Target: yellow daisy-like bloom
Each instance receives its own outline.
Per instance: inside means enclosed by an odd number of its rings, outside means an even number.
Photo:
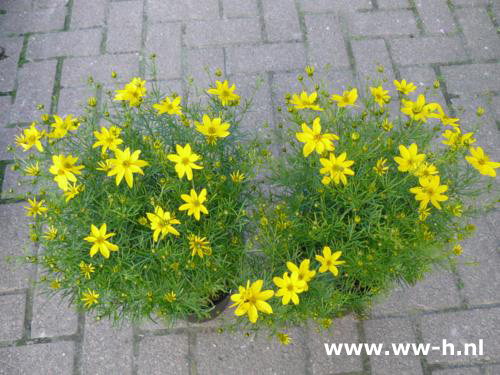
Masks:
[[[320,158],[320,162],[324,168],[319,169],[321,174],[326,174],[326,176],[322,179],[322,183],[326,185],[330,183],[332,179],[337,186],[341,181],[345,186],[347,183],[346,175],[354,175],[354,171],[348,167],[353,165],[355,161],[347,160],[347,156],[346,152],[344,152],[337,157],[331,152],[328,159],[324,158]]]
[[[448,190],[448,185],[440,185],[440,176],[431,176],[430,178],[420,179],[419,182],[421,186],[412,188],[409,190],[414,194],[416,194],[415,199],[420,202],[420,208],[425,209],[429,202],[438,209],[441,209],[439,202],[448,200],[448,196],[441,194]]]
[[[475,150],[472,146],[469,150],[471,155],[472,156],[466,156],[465,158],[467,161],[469,163],[482,174],[487,176],[496,177],[496,173],[495,169],[500,168],[500,163],[496,162],[490,161],[489,156],[485,154],[482,148],[478,146]]]
[[[293,342],[292,338],[288,335],[289,334],[279,332],[278,334],[277,332],[277,337],[280,343],[281,344],[286,346]]]
[[[34,164],[31,164],[25,167],[24,170],[24,171],[27,175],[35,177],[40,175],[40,169],[38,161]]]
[[[209,241],[204,237],[200,237],[193,234],[188,235],[189,246],[190,248],[192,252],[191,251],[191,256],[193,256],[198,255],[201,259],[205,255],[210,256],[212,253],[212,249],[211,249]]]
[[[316,275],[316,271],[309,269],[310,263],[310,259],[305,259],[301,262],[300,267],[291,262],[286,263],[288,269],[292,274],[296,274],[299,281],[305,281],[304,291],[307,291],[309,289],[308,286],[309,281]]]
[[[179,96],[172,100],[168,97],[166,97],[162,102],[153,104],[153,108],[157,111],[159,115],[166,113],[170,115],[182,115],[182,110],[180,105],[181,103],[182,98]]]
[[[23,207],[27,210],[26,215],[27,216],[34,217],[35,219],[37,215],[43,216],[48,210],[49,209],[47,207],[43,206],[44,202],[44,200],[37,202],[36,198],[35,196],[33,200],[32,200],[28,198],[28,200],[29,206],[27,206]]]
[[[167,293],[164,296],[164,300],[169,303],[176,301],[176,293],[172,291]]]
[[[230,88],[228,81],[221,82],[217,80],[216,83],[216,88],[211,88],[207,90],[208,94],[219,96],[218,97],[222,105],[225,106],[229,105],[232,102],[236,102],[240,99],[239,95],[235,94],[234,91],[236,87],[234,83]]]
[[[110,171],[112,169],[112,165],[109,159],[104,160],[106,161],[102,161],[98,162],[99,167],[96,168],[96,170],[98,170],[106,172]]]
[[[398,170],[402,172],[408,172],[412,173],[417,170],[422,163],[425,159],[426,155],[424,154],[418,154],[418,146],[414,143],[407,148],[403,145],[400,145],[399,148],[401,157],[395,157],[394,159],[398,164]]]
[[[65,201],[67,202],[73,198],[81,192],[84,191],[84,185],[73,183],[74,184],[68,183],[67,185],[67,189],[64,193],[65,198],[66,197]]]
[[[98,303],[99,298],[99,294],[95,291],[93,290],[87,289],[87,292],[84,292],[81,301],[84,302],[84,307],[89,308]]]
[[[393,127],[393,123],[391,122],[386,118],[385,118],[382,124],[382,129],[383,127],[384,131],[389,132]]]
[[[40,140],[44,137],[44,132],[37,129],[34,121],[28,129],[24,129],[22,134],[20,136],[16,136],[16,144],[24,149],[22,151],[29,151],[34,145],[38,151],[43,152],[43,147]]]
[[[358,93],[357,88],[352,88],[354,89],[344,91],[342,95],[332,95],[330,99],[337,102],[337,106],[339,107],[354,106],[358,98]]]
[[[194,189],[191,189],[190,194],[191,195],[183,194],[182,193],[181,197],[186,203],[180,206],[179,209],[181,211],[188,210],[188,216],[194,215],[196,220],[200,220],[200,213],[208,214],[208,209],[202,204],[206,201],[207,190],[204,188],[198,195]]]
[[[384,164],[387,162],[387,159],[382,158],[378,160],[375,166],[373,169],[379,176],[383,176],[388,171],[389,167]]]
[[[230,174],[230,177],[233,182],[233,183],[237,184],[243,182],[244,178],[245,180],[245,175],[238,170]]]
[[[116,90],[116,94],[114,98],[115,101],[129,101],[129,106],[139,106],[142,101],[143,96],[146,94],[145,81],[135,76],[130,83],[126,84],[124,89]]]
[[[196,127],[197,131],[206,136],[209,143],[214,145],[218,138],[224,138],[230,135],[230,133],[228,130],[231,124],[224,122],[223,124],[221,118],[217,118],[211,119],[206,113],[203,117],[203,123],[195,122]]]
[[[436,113],[430,113],[429,117],[437,118],[446,126],[459,127],[460,125],[458,124],[459,118],[452,118],[447,115],[443,110],[440,104],[438,103],[433,103],[434,107],[434,110],[436,110]]]
[[[55,175],[54,179],[62,190],[65,191],[68,189],[68,181],[74,182],[78,181],[77,180],[75,174],[80,176],[81,170],[85,167],[81,165],[77,166],[75,165],[78,160],[78,158],[70,155],[66,156],[60,154],[58,155],[53,155],[52,157],[53,165],[49,168],[49,172],[54,175]]]
[[[321,135],[321,129],[320,118],[318,117],[314,119],[312,129],[308,127],[306,123],[302,123],[302,133],[296,133],[296,137],[300,142],[305,143],[303,150],[304,158],[311,154],[314,150],[321,155],[325,151],[333,151],[334,149],[333,141],[339,139],[338,135],[327,133]]]
[[[101,132],[94,131],[94,135],[98,141],[93,144],[93,148],[98,148],[96,147],[102,146],[102,154],[104,154],[108,148],[112,151],[116,150],[119,145],[124,141],[116,136],[116,132],[112,132],[105,127],[101,127]]]
[[[56,115],[53,116],[55,122],[50,125],[54,128],[48,135],[48,137],[57,139],[62,138],[70,131],[77,130],[80,125],[79,121],[70,114],[65,117],[64,120],[60,117]]]
[[[402,99],[403,108],[401,108],[401,112],[405,114],[414,120],[419,121],[426,122],[428,117],[430,117],[432,110],[437,107],[435,103],[426,104],[426,100],[424,95],[420,94],[415,102],[406,99]]]
[[[426,163],[427,162],[422,162],[419,167],[415,170],[415,176],[419,177],[419,179],[426,179],[438,174],[438,171],[436,167],[432,164]]]
[[[290,104],[294,105],[296,109],[302,110],[303,109],[309,109],[318,111],[322,111],[324,110],[318,106],[320,105],[315,104],[318,95],[317,92],[313,92],[309,95],[308,96],[307,92],[303,91],[300,95],[294,94],[290,102]]]
[[[185,173],[188,180],[191,181],[193,176],[192,169],[202,169],[203,167],[194,163],[202,157],[192,152],[190,144],[186,144],[184,148],[177,144],[176,147],[177,154],[171,154],[167,156],[168,160],[169,160],[177,164],[175,166],[175,171],[177,172],[179,179],[182,179]]]
[[[398,91],[400,91],[402,94],[407,95],[412,92],[415,91],[416,87],[412,82],[408,82],[408,84],[404,78],[401,82],[394,80],[393,82]]]
[[[454,255],[459,256],[463,253],[463,249],[461,245],[460,244],[456,244],[453,248],[453,250],[452,250],[454,254]]]
[[[110,243],[107,239],[115,235],[115,233],[106,233],[107,228],[105,223],[99,228],[92,224],[91,227],[91,235],[84,238],[84,240],[93,244],[90,251],[90,256],[93,257],[98,251],[107,259],[110,255],[110,251],[118,251],[119,247],[117,245]]]
[[[475,137],[473,139],[474,133],[470,132],[463,135],[462,134],[461,130],[458,126],[453,128],[453,130],[447,129],[442,134],[445,139],[442,143],[449,146],[453,151],[464,146],[468,146],[476,142]]]
[[[88,263],[88,264],[83,261],[81,261],[79,265],[80,269],[80,271],[85,277],[85,278],[89,279],[91,278],[91,274],[95,271],[95,267],[92,264]]]
[[[293,272],[290,278],[287,271],[283,274],[283,278],[275,277],[274,276],[273,281],[280,289],[275,293],[276,297],[282,297],[282,304],[284,305],[288,304],[291,300],[295,305],[299,304],[299,299],[298,294],[304,291],[306,283],[302,280],[298,280],[298,274]]]
[[[54,226],[49,226],[43,236],[43,238],[49,241],[50,241],[54,240],[57,236],[58,232],[57,228],[53,227]]]
[[[112,166],[112,170],[108,171],[107,176],[111,176],[116,175],[116,185],[119,185],[124,176],[129,187],[132,188],[133,184],[133,173],[138,173],[144,176],[144,172],[141,168],[150,164],[143,160],[139,160],[139,158],[141,151],[137,150],[131,154],[129,148],[126,148],[124,152],[119,149],[114,150],[115,155],[115,159],[108,159]]]
[[[50,288],[55,290],[60,289],[61,285],[60,281],[57,279],[55,279],[50,282]]]
[[[258,311],[268,314],[272,314],[273,312],[272,307],[265,301],[271,298],[274,294],[274,290],[261,290],[263,285],[263,280],[258,280],[250,285],[250,281],[247,281],[247,287],[239,286],[239,293],[231,295],[231,299],[234,303],[231,307],[237,306],[235,311],[235,315],[240,316],[247,314],[251,323],[256,323],[258,316]]]
[[[336,266],[340,265],[346,262],[338,260],[343,252],[337,251],[332,254],[330,247],[324,245],[323,252],[323,256],[319,255],[315,256],[316,260],[320,262],[321,266],[319,270],[320,273],[325,273],[323,272],[330,271],[334,276],[338,276],[338,270]]]
[[[154,213],[146,213],[147,217],[151,223],[151,229],[154,231],[153,236],[154,241],[157,242],[160,234],[162,239],[169,233],[173,234],[177,236],[181,234],[172,226],[176,224],[180,224],[180,221],[172,217],[170,212],[164,210],[160,207],[156,205]]]
[[[418,209],[419,215],[419,220],[421,221],[425,221],[430,214],[430,208],[427,208],[419,207],[419,211]]]
[[[389,94],[388,95],[388,90],[384,90],[382,86],[377,86],[379,87],[370,87],[371,94],[372,94],[376,103],[382,108],[383,108],[385,104],[389,103],[391,98]]]

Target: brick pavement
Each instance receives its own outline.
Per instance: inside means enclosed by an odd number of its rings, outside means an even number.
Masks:
[[[181,322],[172,330],[153,323],[115,328],[108,323],[77,314],[57,299],[49,300],[29,282],[36,277],[36,268],[7,265],[3,257],[37,250],[26,248],[26,220],[13,190],[17,185],[6,148],[18,126],[25,126],[40,114],[34,106],[42,103],[50,113],[79,113],[79,103],[91,94],[84,85],[89,74],[108,86],[112,69],[118,72],[121,82],[145,71],[144,60],[152,51],[158,55],[160,82],[182,92],[190,75],[203,84],[205,66],[221,68],[246,93],[257,75],[264,78],[258,100],[246,126],[260,128],[263,122],[277,125],[276,107],[281,104],[283,93],[296,87],[296,77],[305,64],[331,64],[335,91],[350,83],[362,84],[378,63],[384,65],[387,76],[410,79],[420,86],[440,78],[442,103],[470,124],[477,104],[486,108],[485,123],[479,138],[496,160],[500,159],[500,1],[494,0],[65,0],[0,0],[0,46],[6,50],[0,62],[0,374],[353,374],[500,375],[500,266],[498,212],[478,220],[478,235],[464,244],[465,259],[478,262],[474,266],[462,265],[452,272],[437,272],[413,287],[400,287],[376,305],[364,321],[350,316],[336,320],[329,333],[318,334],[308,325],[290,330],[296,344],[283,348],[265,337],[217,331],[213,323],[194,325]],[[436,355],[403,357],[325,356],[322,342],[428,342],[438,345],[444,337],[455,344],[485,339],[485,357],[456,357]]]

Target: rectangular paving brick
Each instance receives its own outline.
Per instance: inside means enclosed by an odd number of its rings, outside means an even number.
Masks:
[[[19,13],[9,13],[4,15],[0,15],[0,25],[3,32],[8,33],[44,32],[62,30],[65,18],[65,8],[61,7],[60,8],[56,8],[34,11],[27,11]]]
[[[23,293],[21,294],[16,294],[0,296],[0,341],[16,340],[22,338],[24,330],[25,304],[26,295]]]
[[[32,0],[3,0],[0,4],[0,9],[4,10],[7,12],[18,12],[29,11],[33,9],[33,4]]]
[[[185,42],[188,47],[201,47],[215,45],[226,45],[238,43],[258,42],[261,38],[259,18],[250,18],[246,19],[234,19],[202,21],[193,21],[186,23]]]
[[[15,82],[17,68],[21,50],[23,45],[23,37],[14,37],[8,38],[3,36],[0,40],[0,45],[4,50],[4,54],[0,62],[0,92],[7,92],[13,90]]]
[[[27,54],[28,58],[37,59],[43,59],[62,56],[82,56],[95,55],[99,54],[99,49],[102,37],[102,32],[98,29],[89,29],[87,30],[82,30],[43,34],[32,35],[29,40]]]
[[[300,43],[277,43],[279,44],[250,46],[246,47],[231,47],[227,48],[227,66],[229,74],[244,72],[275,71],[302,68],[305,64],[305,53],[304,46]]]
[[[70,335],[76,333],[77,329],[77,314],[74,307],[68,306],[68,300],[64,300],[58,296],[51,296],[47,294],[38,287],[33,299],[33,312],[31,328],[31,337],[51,337],[63,335]]]
[[[92,88],[88,87],[81,87],[75,88],[62,88],[60,91],[58,104],[56,114],[57,112],[60,116],[64,116],[68,114],[72,114],[74,116],[79,116],[84,115],[87,104],[88,98],[92,96],[96,98],[96,90]],[[104,87],[103,97],[107,97],[105,92],[109,87]]]
[[[464,367],[458,368],[454,367],[454,368],[439,370],[434,370],[432,371],[432,375],[480,375],[481,373],[479,367]]]
[[[416,0],[415,3],[419,15],[423,23],[425,31],[429,33],[442,33],[455,32],[456,30],[451,12],[449,8],[446,0]]]
[[[402,65],[424,64],[435,63],[442,63],[464,61],[468,59],[461,41],[459,37],[437,36],[439,37],[424,37],[404,39],[394,39],[390,41],[393,57],[396,63]]]
[[[428,364],[469,364],[487,361],[498,361],[500,358],[500,342],[498,339],[498,333],[500,329],[500,308],[488,308],[428,315],[421,318],[421,326],[423,341],[432,345],[442,347],[443,339],[455,345],[455,355],[451,356],[451,350],[447,350],[447,355],[443,355],[443,351],[431,351],[427,357]],[[483,340],[484,356],[474,356],[456,355],[458,349],[465,355],[465,349],[464,344],[469,343],[476,344],[476,349],[478,349],[479,339]],[[469,352],[472,355],[472,347]]]
[[[326,11],[351,10],[349,11],[360,10],[364,10],[373,9],[373,6],[370,0],[348,0],[342,1],[320,0],[300,0],[301,7],[304,11],[308,12],[317,13],[322,13]]]
[[[381,9],[391,9],[404,8],[408,8],[410,7],[409,0],[377,0],[378,8]]]
[[[11,101],[12,99],[10,95],[5,95],[7,96],[0,96],[0,129],[4,128],[8,123],[10,115],[11,106]],[[1,153],[3,151],[1,150],[0,150]]]
[[[181,2],[177,0],[147,0],[147,13],[149,22],[164,22],[194,19],[215,19],[219,18],[219,4],[218,0],[204,0],[201,2],[198,0],[185,0]]]
[[[190,374],[187,355],[188,351],[188,339],[186,334],[171,334],[163,336],[150,336],[142,338],[139,345],[138,374],[140,375],[161,374],[159,373],[186,375]]]
[[[142,20],[143,8],[144,6],[142,1],[121,1],[111,3],[107,29],[108,29],[106,44],[106,50],[109,52],[130,52],[139,51],[141,47]]]
[[[457,10],[457,15],[467,42],[467,47],[471,55],[478,59],[492,59],[500,57],[500,39],[492,22],[485,8],[475,8],[473,9],[461,9]]]
[[[416,34],[418,31],[415,18],[413,12],[409,10],[393,10],[391,11],[382,11],[348,14],[348,18],[350,25],[350,30],[353,35],[368,36],[404,35],[409,35]]]
[[[13,146],[15,142],[15,135],[19,135],[19,129],[2,127],[0,129],[0,160],[11,160],[15,158],[11,151],[10,153],[7,149],[8,146]]]
[[[490,0],[452,0],[453,5],[469,7],[475,6],[488,5],[488,1]]]
[[[157,24],[149,25],[146,40],[146,48],[147,56],[153,53],[156,54],[156,60],[157,78],[163,80],[167,79],[180,78],[182,73],[181,60],[181,25],[177,23],[169,23],[167,24]]]
[[[27,193],[30,192],[34,193],[37,189],[32,185],[32,178],[23,176],[17,171],[12,171],[9,165],[5,170],[3,178],[3,182],[1,187],[0,198],[3,199],[25,199]],[[14,134],[17,135],[17,132]]]
[[[392,82],[395,76],[393,71],[389,54],[384,40],[380,39],[371,39],[369,40],[352,41],[352,48],[357,71],[363,87],[366,81],[371,82],[371,80],[380,76],[387,76],[390,82]],[[376,69],[378,64],[384,66],[384,74],[378,74]]]
[[[222,0],[222,5],[224,17],[229,18],[246,17],[250,17],[257,16],[258,14],[257,0]]]
[[[33,2],[34,9],[39,9],[52,8],[61,7],[65,6],[68,2],[68,0],[37,0]]]
[[[91,1],[85,0],[74,0],[72,10],[70,27],[71,29],[93,27],[100,26],[104,24],[104,20],[105,14],[106,3],[102,1],[96,0]]]
[[[204,88],[211,84],[207,71],[210,71],[213,76],[215,70],[218,69],[224,70],[224,53],[222,48],[203,48],[201,49],[193,49],[187,51],[186,78],[191,76],[194,80],[194,84],[199,87]]]
[[[265,24],[265,28],[267,35],[269,41],[283,41],[302,40],[302,35],[299,23],[298,15],[294,0],[284,0],[277,2],[273,0],[264,0],[262,3],[263,7]]]
[[[476,93],[500,90],[500,65],[495,63],[490,63],[488,64],[472,64],[452,66],[446,66],[441,68],[444,77],[447,83],[447,88],[450,93],[458,94],[461,93]]]
[[[349,61],[344,39],[341,31],[340,20],[337,15],[329,14],[327,15],[306,15],[305,20],[307,36],[309,57],[309,62],[319,68],[327,64],[331,64],[334,68],[345,67],[349,67]]]

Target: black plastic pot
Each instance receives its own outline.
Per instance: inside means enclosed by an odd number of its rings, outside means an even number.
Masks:
[[[195,323],[201,323],[212,320],[219,316],[223,312],[227,306],[230,300],[231,293],[230,291],[220,295],[216,300],[212,301],[213,305],[209,312],[209,316],[204,318],[200,318],[195,314],[189,314],[186,319],[188,322]]]

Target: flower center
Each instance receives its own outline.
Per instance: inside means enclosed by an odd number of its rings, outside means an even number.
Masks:
[[[287,290],[291,292],[295,289],[294,288],[293,283],[292,285],[291,283],[287,285]]]
[[[197,207],[196,208],[200,206],[201,206],[201,205],[198,199],[196,199],[192,201],[192,202],[193,207]]]
[[[332,167],[332,168],[334,172],[342,172],[344,171],[344,167],[340,165],[337,164]]]
[[[184,157],[183,159],[182,157],[181,163],[186,166],[190,164],[190,161],[188,157]]]
[[[131,166],[131,162],[129,160],[125,160],[122,162],[122,166],[125,168],[129,168]]]
[[[215,127],[211,126],[208,128],[208,133],[211,134],[216,134],[216,130]]]

